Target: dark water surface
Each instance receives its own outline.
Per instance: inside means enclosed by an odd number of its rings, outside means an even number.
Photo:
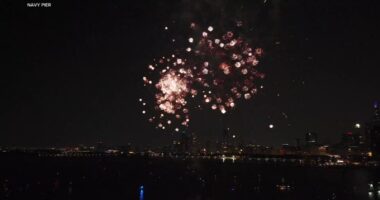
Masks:
[[[29,156],[1,156],[0,161],[0,199],[121,199],[130,200],[137,199],[141,200],[162,199],[301,199],[380,199],[380,170],[376,168],[352,167],[302,167],[274,164],[266,165],[244,162],[224,162],[217,160],[183,160],[116,157],[90,158],[41,158]]]

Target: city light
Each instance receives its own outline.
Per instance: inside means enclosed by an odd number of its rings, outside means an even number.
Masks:
[[[357,129],[361,128],[361,124],[360,123],[356,123],[355,126],[355,128],[359,128]]]

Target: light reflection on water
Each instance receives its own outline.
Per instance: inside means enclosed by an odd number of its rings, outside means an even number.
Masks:
[[[380,199],[380,181],[374,181],[372,182],[371,182],[367,185],[369,186],[368,197],[370,200],[375,199]]]
[[[46,168],[45,162],[31,162],[27,165],[23,162],[18,164],[3,162],[1,167],[7,166],[5,170],[0,170],[0,199],[39,199],[57,199],[56,197],[63,199],[129,199],[150,200],[165,196],[166,200],[190,199],[272,199],[291,200],[298,199],[321,200],[330,199],[361,200],[380,199],[380,168],[348,167],[301,167],[278,163],[269,165],[238,162],[233,163],[232,156],[225,156],[225,162],[220,161],[180,160],[157,160],[147,159],[105,160],[101,162],[97,160],[66,160],[48,161],[53,164]]]
[[[144,200],[144,186],[140,186],[139,189],[139,200]]]
[[[354,170],[347,174],[348,176],[342,179],[341,185],[335,188],[331,188],[319,183],[323,183],[325,179],[318,180],[322,182],[314,182],[315,180],[308,182],[298,182],[301,180],[294,174],[283,174],[284,176],[289,175],[286,179],[282,176],[275,178],[269,173],[262,177],[262,174],[256,174],[250,181],[244,180],[245,176],[237,176],[233,175],[231,179],[227,181],[228,189],[218,183],[212,181],[216,178],[216,174],[207,178],[207,176],[197,176],[200,181],[203,191],[193,191],[192,194],[187,194],[185,199],[205,199],[216,196],[212,192],[220,193],[218,198],[223,199],[232,199],[236,198],[247,199],[247,197],[255,197],[259,199],[266,199],[263,197],[270,197],[273,199],[292,199],[296,198],[316,195],[316,197],[310,199],[323,199],[334,200],[343,198],[356,199],[366,199],[370,200],[380,199],[380,183],[377,178],[368,175],[366,170]],[[144,199],[144,187],[140,185],[140,200]],[[211,191],[210,185],[218,185],[216,191]],[[172,183],[177,186],[182,185],[179,183],[173,183],[177,181],[173,181]],[[177,180],[183,181],[183,176]],[[148,194],[148,199],[150,199],[151,194]],[[191,186],[197,188],[197,184]],[[161,194],[156,191],[155,194]],[[356,178],[360,177],[360,181]]]

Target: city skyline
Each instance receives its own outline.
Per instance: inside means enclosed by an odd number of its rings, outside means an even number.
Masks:
[[[370,142],[371,138],[376,137],[377,132],[373,128],[377,126],[380,118],[380,111],[377,100],[373,106],[373,114],[368,121],[363,124],[357,123],[353,125],[352,129],[341,133],[341,137],[339,140],[328,143],[322,142],[318,139],[318,133],[314,132],[306,132],[302,137],[294,138],[289,138],[289,140],[279,145],[267,144],[263,144],[253,141],[248,141],[241,137],[239,133],[232,130],[228,127],[224,129],[220,135],[212,142],[207,139],[204,141],[199,141],[198,136],[194,133],[180,132],[172,135],[166,142],[155,145],[148,144],[142,145],[137,143],[134,144],[129,141],[124,141],[118,144],[106,143],[102,141],[98,141],[92,144],[67,144],[44,146],[22,146],[18,145],[12,146],[0,146],[0,148],[18,150],[27,149],[31,147],[34,149],[40,149],[48,148],[46,149],[74,148],[99,149],[99,145],[103,146],[101,151],[116,149],[122,149],[127,146],[143,150],[154,149],[158,149],[170,146],[176,143],[180,144],[189,139],[195,138],[196,142],[196,151],[200,150],[204,148],[208,151],[219,151],[220,145],[225,146],[231,146],[231,142],[233,143],[232,147],[236,148],[240,145],[247,147],[252,145],[265,147],[278,150],[284,148],[284,146],[294,147],[298,148],[303,147],[316,147],[314,148],[324,147],[333,148],[337,146],[343,145],[345,148],[351,145],[363,148],[359,152],[365,152],[374,148]],[[184,144],[187,145],[194,146],[193,141],[192,144]],[[371,132],[373,132],[373,137]]]

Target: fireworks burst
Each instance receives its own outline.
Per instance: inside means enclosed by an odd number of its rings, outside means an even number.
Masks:
[[[255,83],[257,79],[263,79],[265,75],[256,69],[259,63],[259,59],[263,53],[262,48],[254,48],[242,37],[231,31],[220,34],[211,25],[202,31],[198,31],[197,25],[193,22],[190,27],[193,34],[189,36],[184,47],[175,51],[176,53],[169,56],[165,56],[155,60],[152,64],[148,66],[149,72],[143,79],[144,85],[153,91],[155,100],[150,113],[145,108],[149,106],[145,100],[139,99],[144,108],[142,113],[148,116],[150,122],[154,123],[157,128],[173,130],[178,132],[184,127],[188,126],[190,121],[190,111],[194,109],[200,109],[207,108],[218,111],[223,115],[238,105],[239,100],[249,100],[256,94],[258,90]]]

